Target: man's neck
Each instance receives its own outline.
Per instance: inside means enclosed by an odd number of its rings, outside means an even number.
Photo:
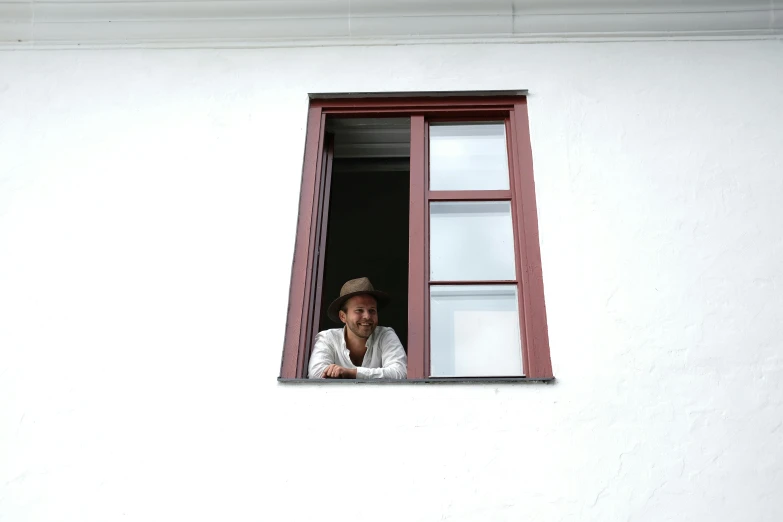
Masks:
[[[366,343],[367,339],[356,336],[346,327],[344,331],[344,336],[347,348],[349,352],[351,361],[356,367],[361,366],[365,355],[367,351]]]
[[[352,352],[359,351],[364,351],[366,348],[366,344],[369,338],[362,338],[357,336],[346,327],[344,329],[344,336],[347,348]]]

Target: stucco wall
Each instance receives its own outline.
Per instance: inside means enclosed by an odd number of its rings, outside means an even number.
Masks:
[[[781,267],[783,256],[783,45],[778,41],[524,45],[455,45],[232,50],[17,51],[0,53],[0,521],[422,520],[643,521],[686,520],[783,520],[783,301]],[[309,92],[501,89],[528,88],[545,287],[556,385],[303,387],[278,384]]]

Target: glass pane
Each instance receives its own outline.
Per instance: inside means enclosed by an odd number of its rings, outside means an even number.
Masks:
[[[467,286],[431,286],[430,328],[430,357],[431,375],[440,377],[463,376],[523,376],[517,295],[516,285]]]
[[[430,279],[436,281],[475,280],[515,280],[515,263],[511,211],[510,201],[492,201],[490,202],[432,202],[430,206]]]
[[[430,190],[509,190],[508,164],[504,123],[479,123],[477,124],[431,124],[430,129]]]

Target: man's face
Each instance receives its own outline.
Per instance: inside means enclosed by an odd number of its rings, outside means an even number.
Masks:
[[[341,321],[346,324],[349,330],[359,338],[369,338],[376,327],[378,323],[377,303],[375,298],[369,295],[359,295],[351,298],[344,305],[345,311],[341,310],[339,314]]]

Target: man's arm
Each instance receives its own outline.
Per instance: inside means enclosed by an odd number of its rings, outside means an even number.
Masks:
[[[325,377],[324,372],[330,365],[334,365],[336,361],[334,360],[333,351],[327,341],[327,332],[319,332],[316,336],[313,350],[310,357],[308,371],[308,378],[315,379]]]
[[[356,368],[356,378],[361,379],[407,379],[407,357],[403,347],[398,337],[392,328],[387,328],[378,341],[378,346],[381,350],[382,364],[382,368],[368,368],[360,367]]]
[[[336,364],[331,364],[323,371],[322,376],[326,378],[347,379],[357,379],[357,368],[352,369],[346,368]]]

